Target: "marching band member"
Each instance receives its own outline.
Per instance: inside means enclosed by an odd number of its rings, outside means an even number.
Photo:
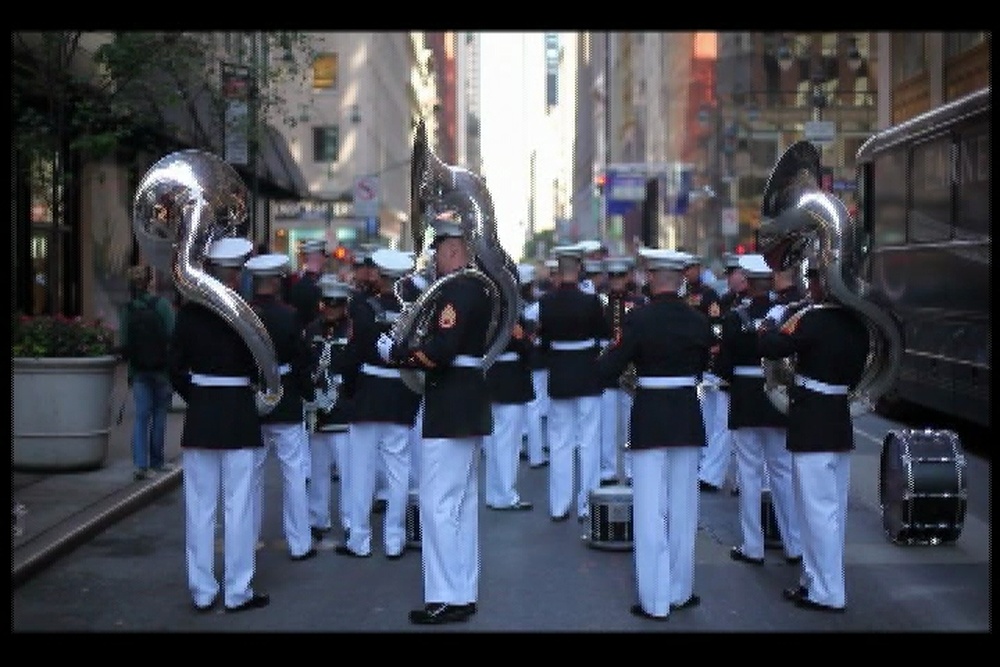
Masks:
[[[629,362],[636,366],[636,390],[630,417],[633,485],[634,553],[638,601],[630,610],[635,616],[666,621],[671,611],[699,605],[701,599],[693,593],[695,561],[694,554],[698,520],[697,466],[700,448],[707,442],[697,392],[700,376],[707,368],[715,340],[706,317],[685,303],[678,295],[686,254],[675,251],[644,249],[639,252],[646,265],[651,295],[650,303],[625,314],[621,329],[597,361],[599,373],[604,381],[619,377]]]
[[[261,534],[264,488],[264,473],[269,451],[273,450],[279,462],[282,473],[282,520],[284,536],[293,562],[305,560],[317,555],[312,543],[309,521],[306,472],[310,467],[304,460],[310,458],[308,436],[304,423],[304,400],[313,394],[311,377],[312,367],[310,351],[294,309],[280,299],[281,285],[289,264],[285,254],[264,254],[252,257],[246,261],[244,268],[252,274],[254,295],[251,305],[262,321],[273,342],[282,377],[283,394],[280,402],[272,411],[260,418],[265,446],[255,453],[255,491],[254,518],[258,540]]]
[[[316,549],[334,549],[337,542],[325,538],[332,526],[331,511],[332,469],[335,465],[339,473],[338,507],[341,526],[346,539],[350,529],[348,510],[350,497],[349,428],[353,415],[353,386],[344,385],[345,372],[355,365],[346,347],[351,335],[351,322],[347,314],[351,287],[328,274],[324,274],[319,281],[322,295],[318,318],[307,326],[305,335],[312,348],[314,374],[316,415],[314,429],[310,436],[311,468],[315,473],[308,487],[310,526]]]
[[[300,328],[304,328],[309,323],[314,320],[318,312],[318,305],[320,298],[320,291],[317,282],[323,270],[326,259],[326,239],[312,239],[304,242],[301,247],[303,264],[296,280],[286,282],[290,283],[287,292],[287,302],[297,311]]]
[[[578,287],[582,252],[576,245],[555,248],[558,262],[559,286],[539,299],[538,335],[548,368],[549,415],[547,425],[550,454],[549,479],[549,511],[553,521],[567,520],[573,501],[573,489],[577,487],[576,508],[578,521],[583,522],[589,515],[589,495],[600,484],[600,404],[601,386],[592,368],[598,352],[598,340],[609,337],[600,302],[596,294],[587,294]],[[574,484],[574,467],[579,469],[579,483]],[[574,452],[578,454],[579,466],[574,466]]]
[[[802,567],[798,586],[783,591],[784,598],[805,609],[842,613],[846,607],[844,552],[850,471],[850,453],[854,446],[854,433],[847,395],[863,375],[870,344],[866,324],[847,308],[818,308],[806,311],[795,323],[777,329],[766,321],[759,332],[758,349],[765,358],[776,360],[795,355],[796,381],[790,389],[788,419],[787,446],[792,458],[792,488],[802,524]],[[817,275],[810,282],[810,290],[817,303],[826,301],[826,293]]]
[[[601,486],[618,482],[618,455],[623,444],[621,440],[624,433],[620,426],[626,415],[630,396],[620,385],[620,378],[609,378],[602,383],[601,407],[601,448],[600,466]],[[628,279],[633,263],[631,257],[612,257],[605,260],[605,266],[608,277],[608,290],[603,303],[605,319],[608,325],[611,341],[620,333],[623,319],[626,313],[644,302],[645,298],[637,297],[628,291],[627,286]],[[610,344],[610,339],[602,344],[602,348]]]
[[[525,449],[529,467],[535,469],[548,465],[543,436],[543,419],[545,412],[547,373],[539,347],[539,342],[536,335],[538,311],[538,287],[535,281],[536,275],[534,266],[530,264],[518,264],[519,281],[523,303],[522,322],[530,343],[527,361],[532,387],[532,399],[528,402],[524,421]]]
[[[732,547],[730,554],[733,560],[755,565],[763,565],[765,545],[761,515],[761,498],[766,469],[779,530],[785,548],[786,560],[789,564],[801,562],[799,519],[792,494],[791,479],[791,457],[785,446],[787,417],[773,406],[764,389],[764,377],[760,354],[757,348],[756,322],[764,318],[772,306],[768,291],[771,281],[771,271],[761,254],[740,255],[741,266],[747,275],[749,284],[749,301],[731,311],[723,320],[721,344],[716,367],[717,373],[729,383],[729,426],[732,430],[737,459],[737,476],[740,493],[739,510],[742,544]]]
[[[379,340],[381,358],[409,367],[421,369],[425,373],[424,413],[419,501],[422,535],[421,551],[425,607],[410,611],[409,620],[416,624],[438,624],[465,621],[477,611],[480,569],[478,465],[483,438],[493,431],[489,394],[485,376],[479,366],[487,350],[491,305],[489,296],[477,279],[462,274],[444,283],[424,341],[417,349],[406,349],[386,335]],[[431,220],[437,276],[446,276],[467,267],[474,260],[456,212],[444,211]]]
[[[376,482],[380,464],[386,472],[387,493],[383,535],[385,554],[391,560],[401,559],[406,546],[405,517],[410,473],[409,432],[413,425],[421,398],[405,384],[397,368],[390,367],[378,354],[376,343],[381,334],[388,333],[402,308],[392,289],[394,282],[413,268],[413,260],[402,251],[379,248],[371,256],[379,277],[377,296],[370,296],[355,307],[352,319],[353,335],[349,344],[356,366],[349,375],[356,376],[354,418],[350,427],[348,464],[350,481],[349,521],[350,531],[346,542],[335,549],[336,554],[367,558],[371,553],[371,514]]]
[[[220,495],[222,500],[224,537],[223,542],[223,601],[227,612],[237,612],[268,606],[269,595],[256,592],[251,584],[255,575],[254,472],[255,452],[264,446],[251,378],[259,376],[254,356],[240,335],[224,318],[192,299],[180,305],[171,342],[170,383],[187,404],[180,443],[183,454],[183,488],[185,507],[185,548],[188,585],[195,611],[206,614],[214,609],[221,586],[215,576],[215,535]],[[207,272],[235,293],[239,288],[242,265],[254,246],[248,239],[222,238],[209,246],[205,259]]]

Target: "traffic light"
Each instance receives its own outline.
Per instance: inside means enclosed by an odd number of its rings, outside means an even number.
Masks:
[[[334,250],[333,254],[333,258],[340,262],[345,263],[350,261],[350,251],[346,246],[342,245],[338,245]]]

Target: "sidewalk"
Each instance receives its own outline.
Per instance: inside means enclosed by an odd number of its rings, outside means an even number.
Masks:
[[[14,587],[111,524],[177,486],[181,480],[179,440],[183,423],[183,403],[177,396],[167,418],[164,459],[177,465],[176,469],[142,481],[134,481],[130,439],[134,416],[134,404],[126,380],[125,363],[120,363],[117,368],[112,399],[112,419],[106,460],[102,467],[93,471],[46,473],[12,471],[12,499],[26,510],[17,522],[22,534],[12,536],[12,583]]]

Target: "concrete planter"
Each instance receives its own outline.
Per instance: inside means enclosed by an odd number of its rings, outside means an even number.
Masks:
[[[13,358],[12,468],[22,471],[62,472],[89,470],[102,467],[107,457],[111,424],[111,403],[117,360],[113,355],[90,358]]]

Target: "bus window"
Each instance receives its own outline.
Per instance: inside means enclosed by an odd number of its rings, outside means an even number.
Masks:
[[[911,243],[921,243],[943,241],[951,238],[951,205],[952,161],[951,156],[952,144],[948,134],[914,146],[912,169],[912,203],[908,223],[908,238]]]
[[[989,236],[990,195],[990,163],[989,126],[985,123],[980,123],[964,131],[959,138],[957,164],[957,183],[956,238],[984,241]]]
[[[874,229],[874,247],[893,246],[905,243],[906,237],[905,217],[906,203],[906,183],[905,150],[892,150],[874,159],[874,174],[871,207],[867,209],[875,216],[872,222]]]

